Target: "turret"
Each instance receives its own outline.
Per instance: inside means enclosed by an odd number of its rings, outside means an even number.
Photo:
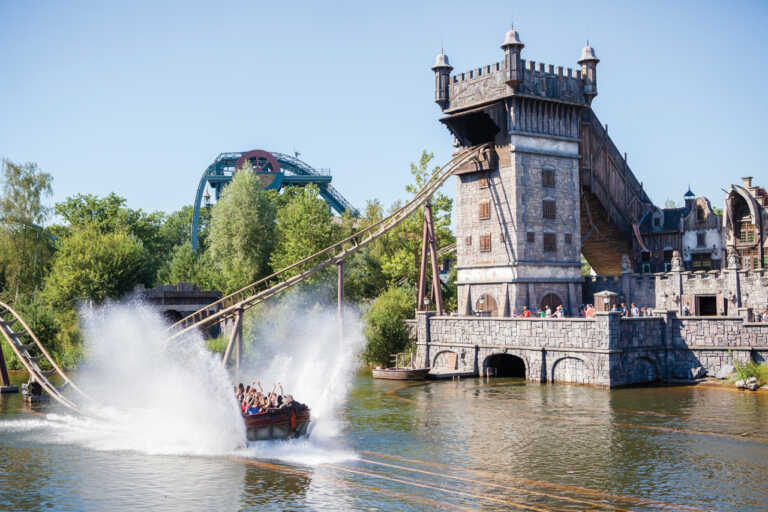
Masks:
[[[506,76],[506,83],[515,90],[518,86],[523,80],[523,68],[521,60],[521,52],[525,45],[520,40],[517,30],[511,29],[506,34],[505,39],[501,47],[505,54],[504,60],[504,64]]]
[[[444,110],[446,109],[449,103],[449,96],[450,74],[453,68],[449,62],[448,56],[441,52],[441,53],[437,55],[434,66],[431,68],[435,74],[435,102]]]
[[[593,99],[598,93],[597,88],[596,68],[599,60],[596,56],[593,48],[588,43],[582,50],[581,57],[578,62],[582,69],[582,78],[584,82],[584,95],[587,102],[590,106]]]
[[[690,211],[693,207],[695,202],[695,196],[689,186],[688,190],[684,196],[684,202],[686,210]]]

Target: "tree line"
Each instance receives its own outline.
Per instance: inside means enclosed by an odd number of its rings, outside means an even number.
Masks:
[[[196,253],[190,243],[193,209],[191,204],[171,213],[129,208],[126,199],[112,193],[103,197],[79,193],[49,207],[45,205],[53,190],[53,177],[33,163],[20,164],[4,159],[2,194],[0,201],[0,298],[19,312],[61,365],[72,367],[81,359],[83,348],[77,309],[84,304],[93,305],[126,297],[139,283],[149,288],[159,284],[192,283],[205,290],[214,289],[226,294],[290,265],[387,216],[381,201],[369,200],[361,216],[334,216],[314,185],[265,191],[248,164],[237,172],[215,205],[201,209],[199,247]],[[389,354],[403,349],[408,342],[404,319],[413,316],[422,238],[423,213],[419,211],[381,239],[352,255],[345,263],[344,299],[364,312],[367,343],[363,359],[371,363],[387,363]],[[335,269],[329,268],[298,285],[306,307],[335,301]],[[455,242],[450,228],[452,200],[441,193],[432,198],[438,247]],[[425,151],[411,167],[414,182],[405,187],[409,197],[416,193],[437,168],[429,166],[434,155]],[[448,308],[455,307],[455,276],[443,290]],[[2,348],[10,367],[21,367],[5,343]],[[293,276],[318,263],[311,260],[288,273]],[[397,201],[389,211],[402,206]]]

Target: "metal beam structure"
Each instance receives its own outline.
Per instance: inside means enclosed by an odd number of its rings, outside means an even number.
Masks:
[[[213,189],[216,200],[220,198],[224,188],[232,179],[237,169],[247,159],[260,179],[266,190],[278,190],[285,186],[303,186],[309,184],[317,184],[321,196],[333,210],[340,214],[349,211],[356,216],[360,213],[331,185],[332,177],[328,169],[317,169],[296,157],[280,153],[260,150],[222,153],[207,167],[200,179],[195,196],[191,240],[193,249],[197,252],[200,223],[200,214],[207,185]]]

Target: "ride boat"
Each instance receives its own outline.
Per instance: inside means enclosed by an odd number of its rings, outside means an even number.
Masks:
[[[308,406],[294,401],[289,405],[272,409],[256,414],[244,415],[248,441],[273,440],[285,440],[308,435],[308,429],[310,421],[310,410]]]

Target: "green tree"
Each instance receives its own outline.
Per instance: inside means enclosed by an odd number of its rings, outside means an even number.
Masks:
[[[78,300],[100,302],[107,298],[118,298],[131,290],[146,277],[148,254],[141,241],[134,235],[124,231],[102,232],[94,226],[79,227],[63,240],[55,259],[51,272],[47,277],[43,294],[48,303],[57,308],[73,308]]]
[[[408,330],[404,320],[413,317],[415,303],[413,295],[401,287],[390,287],[373,302],[371,307],[364,315],[364,332],[367,342],[363,356],[365,361],[370,364],[375,363],[386,365],[389,361],[390,355],[404,350],[409,342]]]
[[[165,246],[168,250],[185,243],[191,240],[191,234],[194,208],[190,205],[186,205],[180,209],[166,216],[163,223],[160,227],[160,236]],[[200,218],[198,240],[201,253],[207,246],[207,239],[209,230],[211,214],[211,209],[207,207],[200,208]]]
[[[44,205],[44,198],[52,194],[52,175],[41,171],[35,163],[18,164],[3,159],[3,194],[0,200],[0,270],[5,291],[8,298],[17,301],[20,295],[31,293],[39,287],[48,268],[53,249],[50,234],[41,226],[48,217],[51,209]]]
[[[54,227],[60,239],[65,239],[78,229],[92,228],[103,234],[122,232],[130,233],[141,241],[148,254],[146,261],[145,276],[141,281],[150,286],[154,283],[156,273],[169,257],[175,239],[168,241],[164,239],[161,229],[164,224],[165,216],[162,212],[147,213],[140,209],[135,210],[125,206],[127,200],[113,193],[102,198],[89,194],[77,194],[55,205],[56,212],[66,221],[67,225]]]
[[[224,190],[220,199],[212,208],[208,250],[218,272],[218,288],[225,293],[231,292],[259,279],[269,273],[269,259],[274,243],[276,207],[248,164],[238,171],[231,182]]]
[[[423,208],[412,215],[396,228],[392,230],[382,243],[381,251],[382,269],[391,284],[417,282],[420,263],[424,216]],[[444,246],[455,242],[455,238],[450,228],[453,200],[439,192],[433,195],[431,202],[436,234],[436,244],[438,249]],[[417,164],[411,162],[411,173],[414,178],[414,182],[406,187],[406,191],[414,195],[425,185],[438,169],[438,166],[431,169],[429,165],[435,154],[423,151]],[[398,209],[399,204],[395,204],[392,210]]]
[[[335,221],[325,201],[319,196],[317,187],[312,184],[301,189],[292,191],[288,201],[277,211],[277,241],[269,262],[275,271],[289,266],[334,243],[341,234],[340,224]],[[286,273],[282,277],[289,277],[300,273],[333,255],[327,254],[314,261],[310,261]],[[307,280],[305,286],[312,286],[321,281],[326,281],[333,269],[328,268],[317,276]]]

